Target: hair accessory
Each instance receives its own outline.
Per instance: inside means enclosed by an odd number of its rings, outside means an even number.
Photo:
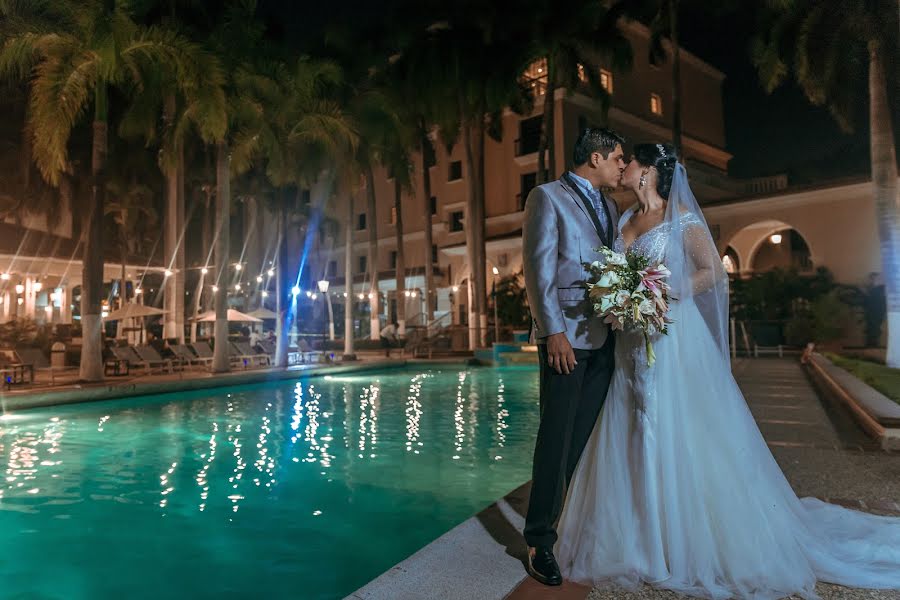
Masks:
[[[656,144],[656,146],[660,153],[663,159],[667,159],[669,157],[668,156],[663,145],[661,144]]]

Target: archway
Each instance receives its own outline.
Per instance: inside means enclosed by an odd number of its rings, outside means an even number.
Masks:
[[[726,250],[723,254],[723,263],[728,270],[729,264],[734,266],[736,274],[746,275],[764,272],[779,268],[785,269],[794,268],[801,272],[809,272],[813,270],[816,262],[813,248],[809,245],[807,236],[790,224],[777,220],[764,220],[747,225],[732,235],[725,246]]]

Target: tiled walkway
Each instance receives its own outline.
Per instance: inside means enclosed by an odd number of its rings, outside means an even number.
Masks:
[[[900,514],[900,453],[883,453],[860,431],[842,406],[833,406],[821,401],[795,359],[756,359],[738,361],[734,366],[735,376],[772,451],[799,496],[818,496],[829,501],[884,514]],[[593,589],[567,583],[560,588],[547,588],[527,578],[507,597],[512,600],[672,600],[680,597],[672,593],[645,588],[635,594],[619,589]],[[883,592],[845,589],[837,586],[820,585],[818,591],[825,600],[900,600],[900,592]]]

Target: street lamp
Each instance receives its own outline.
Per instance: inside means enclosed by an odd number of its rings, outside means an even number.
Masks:
[[[325,296],[328,314],[328,332],[330,341],[334,341],[335,335],[333,312],[331,297],[328,293],[330,282],[326,279],[322,279],[317,282],[318,290]]]
[[[499,344],[499,324],[497,294],[497,277],[499,276],[500,272],[497,266],[493,266],[492,270],[494,277],[492,285],[492,292],[494,308],[494,317],[495,321],[494,326],[494,342]]]

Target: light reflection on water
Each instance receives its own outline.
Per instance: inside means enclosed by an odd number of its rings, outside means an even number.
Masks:
[[[344,596],[529,477],[537,415],[537,370],[438,367],[430,370],[412,369],[361,376],[322,378],[230,389],[212,396],[205,392],[37,410],[0,420],[0,464],[5,465],[5,479],[0,486],[0,552],[9,559],[0,563],[5,593],[71,598],[107,597],[127,588],[129,597],[200,597],[220,591],[240,597],[270,597],[295,597],[298,584],[308,598]]]

